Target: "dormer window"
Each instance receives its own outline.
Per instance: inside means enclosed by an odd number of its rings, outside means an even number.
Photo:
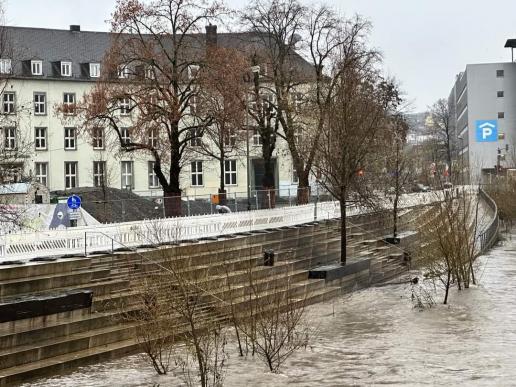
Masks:
[[[34,75],[38,76],[42,75],[42,61],[40,60],[32,60],[31,63],[31,74]]]
[[[96,78],[100,77],[100,64],[98,63],[90,63],[89,66],[89,73],[91,78]]]
[[[155,79],[155,75],[154,71],[155,71],[153,66],[146,66],[145,71],[145,78],[148,79]]]
[[[72,62],[61,62],[61,76],[66,77],[71,77],[72,73]]]
[[[11,59],[0,59],[0,74],[10,74],[12,69],[11,66]]]
[[[129,78],[129,67],[125,65],[120,65],[118,68],[118,78],[122,79],[126,79]]]

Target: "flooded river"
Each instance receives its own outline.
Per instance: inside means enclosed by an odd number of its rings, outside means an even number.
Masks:
[[[295,354],[283,368],[281,374],[269,374],[262,364],[251,358],[243,359],[235,355],[230,356],[225,386],[342,386],[387,385],[427,386],[431,385],[464,386],[516,386],[516,233],[511,241],[505,242],[477,261],[480,285],[462,292],[453,289],[449,306],[439,304],[430,309],[418,310],[411,301],[411,289],[409,285],[393,285],[366,289],[327,303],[313,306],[310,311],[318,326],[318,336],[312,340],[310,347]],[[180,386],[180,380],[170,376],[160,377],[137,355],[105,363],[83,367],[73,373],[34,382],[30,386]],[[435,295],[436,302],[442,297]]]

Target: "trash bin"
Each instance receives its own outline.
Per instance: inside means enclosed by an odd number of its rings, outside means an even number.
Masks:
[[[266,249],[268,250],[264,250],[264,266],[274,266],[274,254],[275,256],[274,250],[270,249]]]

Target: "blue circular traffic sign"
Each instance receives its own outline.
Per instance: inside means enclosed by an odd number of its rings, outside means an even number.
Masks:
[[[67,204],[68,208],[73,209],[77,209],[81,207],[81,199],[79,196],[75,195],[70,195],[67,200]]]

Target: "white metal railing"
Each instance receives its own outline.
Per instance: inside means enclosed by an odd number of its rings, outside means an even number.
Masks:
[[[108,251],[122,247],[134,247],[151,244],[166,243],[232,234],[300,224],[316,220],[332,219],[340,217],[340,207],[338,202],[332,201],[289,207],[242,212],[149,220],[52,230],[37,232],[5,235],[0,242],[0,259],[5,260],[90,253],[97,251]],[[439,196],[434,193],[403,195],[400,207],[411,207],[439,200]],[[367,212],[368,209],[351,206],[347,211],[348,217]],[[388,199],[380,206],[387,209],[391,205]]]

